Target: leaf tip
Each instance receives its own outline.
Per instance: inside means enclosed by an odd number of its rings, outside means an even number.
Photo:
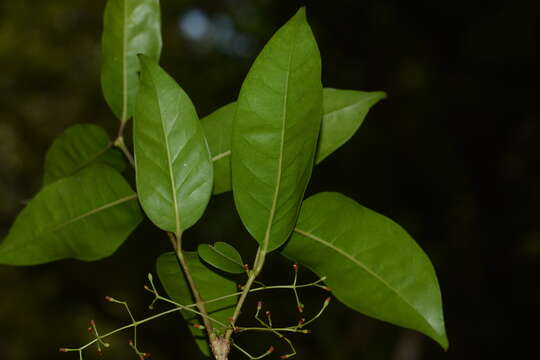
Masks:
[[[447,352],[449,348],[449,343],[448,338],[446,334],[447,333],[444,333],[441,338],[437,340],[437,341],[441,347],[442,347],[445,352]]]
[[[301,6],[295,14],[291,19],[292,20],[296,21],[299,23],[307,23],[306,9],[305,6]]]

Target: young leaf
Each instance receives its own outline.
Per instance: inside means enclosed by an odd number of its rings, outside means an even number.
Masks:
[[[133,111],[135,99],[139,85],[138,72],[140,68],[137,54],[144,54],[157,61],[160,56],[162,43],[161,36],[161,26],[159,0],[108,0],[104,16],[104,25],[102,39],[102,52],[103,60],[102,64],[101,81],[104,97],[116,116],[124,123],[131,117]]]
[[[208,147],[203,130],[194,107],[189,98],[173,79],[151,59],[141,56],[142,72],[134,119],[134,144],[137,188],[141,205],[148,216],[156,225],[164,230],[174,232],[178,236],[197,221],[202,215],[211,195],[213,174],[213,168]]]
[[[142,219],[136,196],[129,185],[119,173],[106,165],[96,164],[82,170],[72,177],[66,177],[43,188],[20,213],[7,236],[0,244],[0,263],[12,265],[34,265],[66,258],[72,258],[87,261],[97,260],[110,255],[121,245]]]
[[[282,254],[293,261],[303,264],[320,276],[326,276],[326,281],[336,297],[349,307],[366,315],[398,325],[419,331],[431,337],[446,349],[448,345],[444,324],[440,290],[434,269],[428,257],[407,233],[398,225],[389,219],[360,205],[351,199],[337,193],[319,193],[304,201],[296,228],[290,240],[282,250]]]
[[[120,171],[124,170],[125,166],[125,162],[123,156],[117,149],[111,148],[112,144],[104,129],[98,126],[91,124],[77,124],[66,129],[64,133],[57,138],[53,143],[46,154],[44,170],[44,186],[59,179],[73,175],[82,168],[95,163],[104,163]]]
[[[236,291],[236,284],[232,281],[220,275],[206,267],[199,259],[196,252],[186,252],[185,257],[193,279],[197,285],[202,298],[206,301],[231,294]],[[160,281],[169,297],[176,302],[183,305],[188,305],[194,303],[190,290],[183,273],[174,253],[170,252],[161,255],[157,261],[157,271]],[[205,304],[208,315],[224,324],[228,324],[230,318],[233,314],[237,299],[234,297],[229,297],[222,300],[208,303]],[[210,351],[205,331],[194,327],[190,325],[190,329],[202,353],[206,356],[210,356]],[[200,324],[199,317],[195,313],[184,310],[180,312],[189,325]],[[222,334],[226,328],[216,323],[212,323],[218,334]]]
[[[242,86],[238,100],[232,138],[232,180],[235,204],[244,225],[265,251],[272,251],[284,243],[294,227],[303,195],[311,174],[322,113],[321,61],[318,48],[302,8],[281,28],[277,31],[257,57]]]
[[[383,92],[369,92],[323,88],[323,114],[315,162],[319,163],[341,146],[354,135],[362,123],[371,107],[387,95]],[[236,101],[222,107],[205,117],[201,119],[210,148],[214,165],[214,195],[229,191],[232,189],[230,168],[232,124],[236,108]]]
[[[217,242],[213,245],[205,244],[200,244],[198,247],[198,254],[205,262],[220,270],[230,273],[244,273],[243,262],[241,256],[233,246],[224,242]]]
[[[231,167],[230,163],[231,147],[232,125],[236,110],[236,103],[234,102],[220,108],[204,118],[201,121],[209,146],[213,162],[214,172],[214,184],[213,193],[217,194],[230,191],[232,187],[231,182]]]
[[[370,108],[386,96],[385,92],[368,92],[349,90],[344,90],[329,88],[323,89],[323,118],[316,157],[316,163],[320,163],[329,155],[340,147],[354,135],[363,122]]]

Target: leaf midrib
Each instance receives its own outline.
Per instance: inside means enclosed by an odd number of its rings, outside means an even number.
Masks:
[[[341,249],[329,242],[324,240],[317,236],[307,231],[302,230],[298,228],[295,228],[294,231],[299,234],[303,236],[318,242],[327,247],[333,250],[347,259],[360,267],[360,268],[380,282],[391,291],[395,293],[400,300],[401,300],[416,312],[416,313],[431,329],[436,330],[429,322],[401,293],[385,280],[378,274],[357,259]]]
[[[122,83],[123,89],[122,94],[123,100],[122,109],[121,122],[124,123],[127,121],[127,108],[128,96],[127,92],[128,88],[127,71],[127,22],[127,10],[128,12],[127,0],[123,0],[123,32],[122,45],[123,49],[122,50],[122,63],[123,85]]]
[[[84,161],[79,165],[72,171],[71,170],[70,175],[66,175],[68,176],[72,176],[73,175],[82,169],[95,160],[96,160],[108,150],[112,148],[113,144],[113,143],[109,141],[109,142],[104,148],[97,152],[91,155]]]
[[[80,220],[99,212],[123,203],[137,198],[137,194],[133,194],[116,200],[105,204],[95,208],[83,214],[77,216],[61,224],[56,226],[49,231],[53,232],[57,231],[61,228]],[[40,233],[47,231],[46,229]]]
[[[289,55],[286,78],[285,80],[283,97],[284,101],[282,116],[282,125],[280,137],[280,149],[278,161],[278,171],[276,181],[274,196],[272,202],[268,223],[263,242],[263,248],[265,252],[268,250],[275,211],[280,190],[281,182],[283,159],[283,154],[285,134],[288,104],[288,95],[289,81],[291,70],[293,54],[296,48],[296,36],[293,42],[292,40],[292,48]]]
[[[54,227],[50,228],[45,228],[42,230],[32,234],[31,240],[40,236],[48,232],[52,233],[58,231],[64,227],[71,224],[110,208],[132,200],[137,198],[137,194],[133,194],[116,200],[105,204],[95,208],[83,214],[77,216]],[[24,247],[19,247],[13,248],[4,252],[4,255],[13,251],[21,251],[21,249],[27,249],[37,242],[27,241]]]
[[[343,111],[349,110],[364,104],[364,103],[372,101],[372,100],[383,96],[382,94],[374,93],[376,94],[371,94],[363,98],[352,103],[342,107],[323,114],[323,118],[325,116],[330,116]]]
[[[164,138],[167,157],[167,163],[169,171],[169,179],[172,193],[175,216],[175,234],[178,239],[181,235],[180,218],[175,185],[172,166],[170,150],[169,143],[166,131],[164,126],[163,117],[161,111],[162,108],[156,85],[154,79],[152,75],[150,75],[149,78],[155,94],[156,99],[158,104],[159,112],[159,123],[160,123]],[[177,111],[174,121],[175,122],[179,115]]]
[[[237,261],[223,253],[218,250],[215,246],[209,245],[210,248],[218,254],[228,260],[241,267],[242,267],[242,264],[237,262]]]

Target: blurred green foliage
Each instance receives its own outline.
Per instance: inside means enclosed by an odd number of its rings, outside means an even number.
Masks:
[[[538,145],[540,141],[538,51],[540,2],[533,0],[477,2],[367,1],[271,1],[267,0],[185,1],[162,0],[164,47],[162,64],[191,96],[201,116],[234,99],[253,58],[270,35],[304,3],[323,56],[323,83],[328,87],[386,91],[390,98],[373,109],[356,137],[315,169],[309,192],[338,190],[404,225],[432,258],[441,282],[451,350],[444,354],[435,344],[411,333],[358,315],[335,303],[313,329],[313,335],[294,337],[301,358],[336,359],[495,359],[534,349],[537,333],[524,331],[539,320],[540,291],[535,281],[539,263],[538,250],[540,183]],[[55,137],[72,123],[89,122],[105,126],[112,135],[117,123],[101,96],[99,80],[101,20],[105,0],[1,1],[0,7],[0,235],[4,235],[23,205],[41,187],[44,153]],[[59,359],[59,346],[78,346],[86,341],[87,320],[96,319],[100,328],[109,329],[128,321],[122,309],[101,300],[105,294],[129,301],[138,316],[142,316],[149,299],[142,289],[146,272],[153,271],[156,257],[169,249],[164,236],[144,223],[132,238],[111,258],[95,263],[64,261],[37,267],[0,267],[0,351],[4,359]],[[230,193],[214,198],[202,222],[186,234],[194,249],[199,242],[231,241],[245,254],[254,247],[235,214]],[[198,352],[181,320],[173,317],[142,328],[142,349],[157,358],[197,358]],[[205,16],[208,27],[201,40],[193,41],[182,30],[182,18],[196,9]],[[269,302],[277,322],[295,317],[293,295],[285,292]],[[127,333],[112,339],[113,347],[107,358],[130,358]],[[245,346],[252,350],[264,350],[271,342],[280,350],[277,340],[263,336]],[[280,269],[275,278],[293,276],[289,264],[277,258],[267,266]],[[309,292],[304,300],[307,311],[316,311],[322,298]],[[245,311],[246,322],[251,317],[249,303]],[[304,271],[302,277],[307,281],[313,278]],[[267,275],[263,282],[275,282]]]

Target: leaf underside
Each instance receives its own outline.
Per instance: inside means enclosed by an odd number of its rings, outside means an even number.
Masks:
[[[304,9],[300,9],[297,14],[275,33],[254,62],[242,86],[238,100],[232,135],[232,181],[235,204],[243,224],[265,251],[274,250],[285,241],[294,227],[303,195],[311,174],[321,118],[322,108],[321,63],[318,48],[310,28],[306,21]]]
[[[214,172],[214,184],[213,193],[218,194],[232,190],[231,175],[231,139],[233,122],[236,110],[236,101],[220,108],[204,118],[201,121],[209,146],[213,162]]]
[[[77,124],[66,129],[64,133],[55,140],[47,152],[45,160],[44,171],[44,186],[62,178],[74,175],[78,171],[87,166],[97,163],[101,163],[106,164],[120,171],[125,169],[125,161],[121,153],[117,149],[111,148],[112,145],[104,129],[96,125],[90,124]]]
[[[116,116],[123,122],[127,121],[132,115],[136,96],[139,85],[138,74],[140,67],[137,55],[144,54],[157,61],[160,56],[162,44],[161,33],[161,20],[159,0],[109,0],[106,7],[104,17],[104,25],[102,37],[102,54],[103,58],[101,76],[102,91],[107,102]]]
[[[213,245],[207,244],[200,244],[198,247],[198,255],[207,263],[222,271],[235,274],[239,274],[244,272],[243,262],[241,256],[233,246],[224,242],[217,242]]]
[[[117,249],[141,221],[142,217],[134,192],[119,173],[106,165],[96,164],[80,171],[76,175],[59,180],[43,188],[20,213],[7,236],[0,245],[0,263],[14,265],[35,265],[66,258],[71,258],[87,261],[97,260],[110,255]]]
[[[201,262],[196,252],[186,252],[185,257],[193,279],[197,285],[201,296],[206,301],[231,294],[236,291],[236,284],[232,281],[218,274],[207,267]],[[190,290],[183,273],[174,253],[170,252],[161,255],[157,261],[157,271],[160,281],[169,297],[176,302],[183,305],[188,305],[194,303]],[[237,301],[236,297],[230,297],[219,301],[207,303],[206,308],[208,315],[224,324],[229,324],[229,319],[233,313]],[[206,356],[210,356],[210,351],[205,331],[200,329],[194,328],[192,325],[201,323],[199,317],[194,313],[185,310],[180,313],[189,324],[189,328],[195,339],[202,353]],[[214,328],[218,334],[223,334],[226,328],[218,324],[214,323]]]
[[[208,147],[203,130],[193,105],[187,95],[173,79],[151,59],[141,56],[142,69],[140,87],[134,119],[134,145],[137,189],[142,207],[152,222],[162,229],[179,234],[191,226],[202,216],[211,195],[213,176],[213,168]]]
[[[360,205],[354,201],[338,193],[319,193],[305,200],[293,235],[282,250],[282,254],[288,258],[304,265],[320,276],[326,276],[326,281],[337,298],[346,305],[366,315],[398,325],[419,331],[434,339],[444,348],[449,347],[445,331],[440,290],[434,269],[428,257],[407,233],[398,225],[389,219]]]

